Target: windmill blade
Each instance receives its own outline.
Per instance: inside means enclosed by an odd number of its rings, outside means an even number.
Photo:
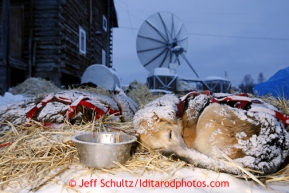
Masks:
[[[183,24],[182,24],[179,29],[175,36],[177,39],[180,35],[183,27]]]
[[[171,41],[171,37],[169,35],[169,31],[160,13],[158,13],[160,19],[165,30],[168,42],[170,39]]]
[[[153,58],[151,60],[144,64],[142,65],[146,66],[150,64],[160,57],[167,49],[164,49],[163,51],[159,53],[155,56],[153,56]]]
[[[166,45],[168,43],[166,41],[162,41],[158,39],[153,38],[140,35],[138,35],[138,37],[143,38],[149,40],[150,40],[161,43]]]
[[[172,40],[174,38],[175,30],[174,25],[175,27],[174,17],[172,14],[171,18],[172,16],[172,22],[171,35]]]
[[[171,50],[167,49],[166,53],[159,67],[162,67],[165,62],[166,59],[167,61],[168,57],[167,57],[170,51]]]
[[[183,37],[185,38],[179,39],[177,41],[178,43],[182,42],[188,39],[188,37]]]
[[[150,51],[157,50],[161,48],[165,48],[168,46],[162,46],[158,47],[150,48],[143,50],[137,50],[138,54],[140,52],[145,52]]]
[[[165,39],[167,38],[163,35],[165,34],[161,34],[163,33],[158,29],[156,28],[158,27],[154,26],[154,24],[147,20],[146,22],[160,35],[163,39],[163,40],[168,41],[168,39]]]
[[[141,26],[138,33],[136,42],[137,52],[138,57],[142,65],[149,71],[159,67],[168,68],[170,63],[172,63],[176,58],[176,53],[172,52],[172,48],[177,46],[181,46],[182,50],[187,50],[188,38],[186,30],[181,20],[171,13],[167,12],[159,12],[152,15],[145,20]],[[183,60],[181,56],[178,60],[179,65]]]

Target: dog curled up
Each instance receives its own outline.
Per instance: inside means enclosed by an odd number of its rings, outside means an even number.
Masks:
[[[242,167],[260,171],[266,174],[274,173],[279,170],[288,158],[289,150],[289,135],[285,128],[289,123],[289,117],[281,114],[276,108],[269,104],[265,103],[259,99],[250,98],[247,96],[238,96],[226,94],[214,94],[214,95],[198,93],[193,92],[179,99],[175,94],[167,94],[149,103],[137,112],[134,117],[133,123],[140,140],[141,144],[151,149],[159,151],[166,154],[174,154],[183,160],[207,169],[216,170],[233,174],[240,174],[241,170],[239,168],[227,163],[228,159],[233,161]]]

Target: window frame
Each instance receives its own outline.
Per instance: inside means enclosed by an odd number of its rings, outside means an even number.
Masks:
[[[86,52],[86,32],[80,25],[79,27],[79,52],[80,54],[84,54],[85,56]],[[83,49],[82,47],[83,44]]]
[[[107,20],[105,16],[103,14],[103,23],[102,21],[103,25],[103,28],[106,33],[107,31]]]

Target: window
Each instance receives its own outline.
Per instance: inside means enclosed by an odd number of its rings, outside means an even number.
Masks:
[[[103,28],[106,32],[107,30],[107,20],[105,16],[103,14]]]
[[[85,30],[81,27],[79,27],[79,52],[82,54],[86,54],[86,34]]]
[[[104,50],[102,50],[102,64],[105,65],[106,65],[106,51]]]

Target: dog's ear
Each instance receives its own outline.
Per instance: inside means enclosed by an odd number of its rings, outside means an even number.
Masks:
[[[152,118],[153,120],[158,122],[161,121],[161,120],[158,115],[154,112],[152,113],[154,114]]]
[[[179,125],[178,119],[173,120],[163,119],[165,118],[161,118],[160,117],[159,122],[165,122],[169,124],[170,125]]]

